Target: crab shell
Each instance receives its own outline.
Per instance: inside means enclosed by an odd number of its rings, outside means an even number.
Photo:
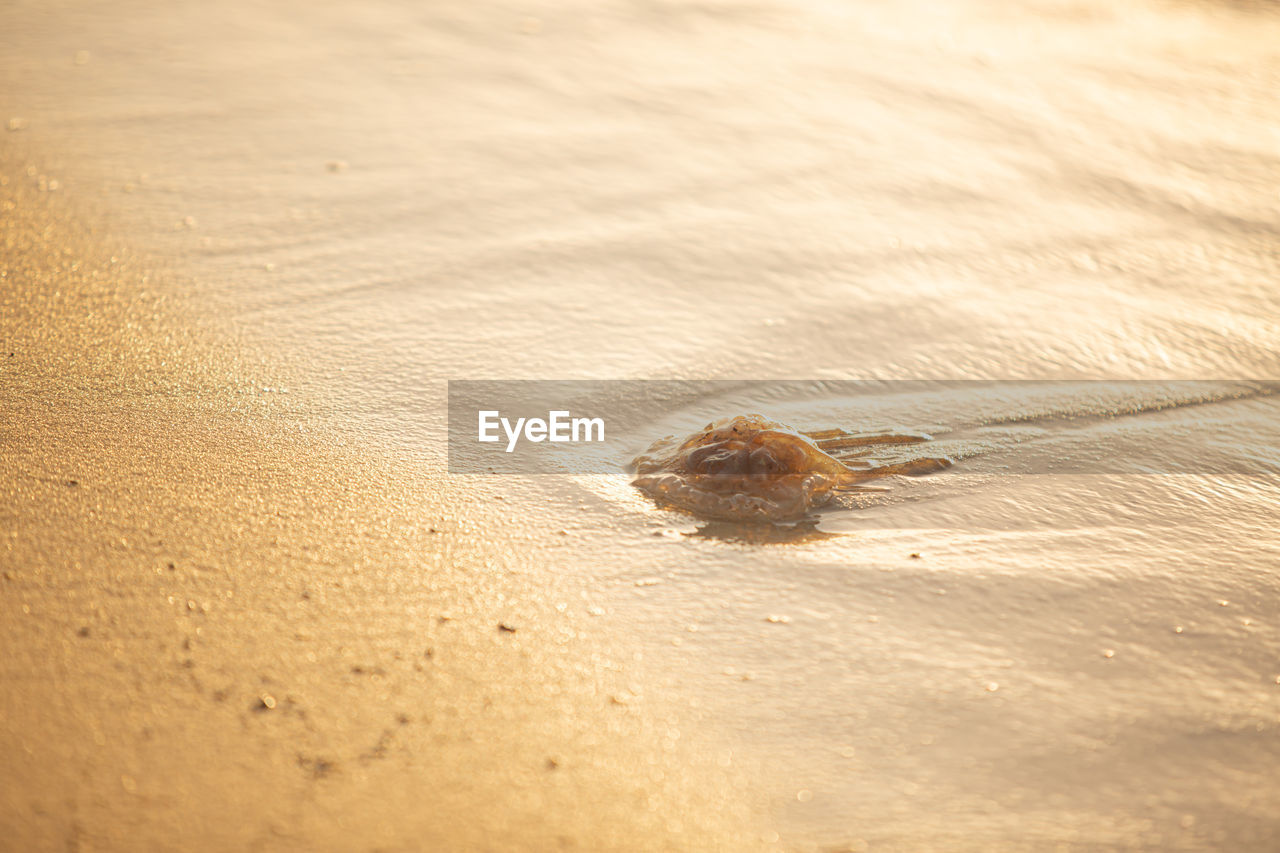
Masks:
[[[633,462],[637,475],[633,484],[659,500],[710,519],[737,521],[773,521],[795,519],[828,502],[836,490],[848,487],[862,477],[818,447],[814,441],[786,425],[752,414],[718,420],[677,444],[674,436],[658,441]]]

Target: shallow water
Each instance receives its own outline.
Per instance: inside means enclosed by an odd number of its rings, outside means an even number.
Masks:
[[[800,427],[928,429],[960,465],[822,515],[817,530],[769,543],[653,507],[620,476],[452,477],[445,474],[445,381],[458,378],[1204,380],[1223,389],[1280,376],[1280,100],[1280,19],[1267,4],[635,2],[607,3],[146,4],[20,3],[4,13],[0,116],[22,119],[2,142],[19,178],[103,209],[130,242],[180,271],[184,287],[163,293],[168,308],[229,357],[201,378],[211,388],[286,388],[279,419],[297,418],[301,433],[377,456],[508,514],[536,553],[599,591],[599,622],[642,653],[638,677],[691,709],[701,740],[752,771],[747,800],[775,819],[785,849],[1034,849],[1145,846],[1157,849],[1269,849],[1280,835],[1274,740],[1280,718],[1277,505],[1280,403],[1268,393],[1197,406],[1169,406],[1097,397],[1097,385],[1007,386],[987,397],[933,392],[772,396],[758,385],[655,412],[647,439],[753,407]]]

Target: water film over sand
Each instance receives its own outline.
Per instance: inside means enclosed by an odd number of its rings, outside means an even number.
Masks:
[[[0,844],[20,849],[193,850],[1273,850],[1280,843],[1277,450],[1280,19],[1266,3],[854,2],[226,3],[42,0],[0,10],[0,596]],[[833,501],[814,519],[748,527],[665,507],[632,486],[623,464],[660,437],[752,411],[805,430],[925,432],[953,467]],[[448,382],[478,380],[728,380],[699,394],[630,401],[631,447],[616,467],[533,474],[450,471]],[[1213,390],[1166,406],[1154,387],[1188,380]],[[943,380],[1001,380],[988,395],[950,393]],[[837,386],[849,380],[884,384],[853,396]]]

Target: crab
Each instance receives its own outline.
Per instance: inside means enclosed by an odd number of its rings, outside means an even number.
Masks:
[[[953,463],[947,457],[927,457],[883,465],[865,457],[877,446],[924,443],[932,439],[926,434],[901,432],[851,433],[836,429],[803,432],[755,413],[717,420],[683,440],[670,436],[658,441],[631,463],[637,475],[632,484],[659,501],[709,519],[739,522],[773,522],[800,519],[812,509],[828,503],[836,494],[859,491],[880,491],[863,483],[892,475],[917,476],[943,470]]]

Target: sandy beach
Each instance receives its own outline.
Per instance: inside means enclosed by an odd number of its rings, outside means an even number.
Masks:
[[[1273,850],[1280,844],[1280,535],[1280,255],[1280,15],[1266,3],[585,3],[91,4],[13,3],[0,13],[0,848],[17,850],[850,851]],[[631,418],[636,445],[714,418],[755,409],[808,429],[927,431],[955,467],[831,506],[802,529],[724,525],[655,505],[617,471],[528,475],[449,471],[447,382],[459,380],[737,380]],[[983,394],[907,380],[1008,380]],[[882,382],[853,396],[842,380]]]

